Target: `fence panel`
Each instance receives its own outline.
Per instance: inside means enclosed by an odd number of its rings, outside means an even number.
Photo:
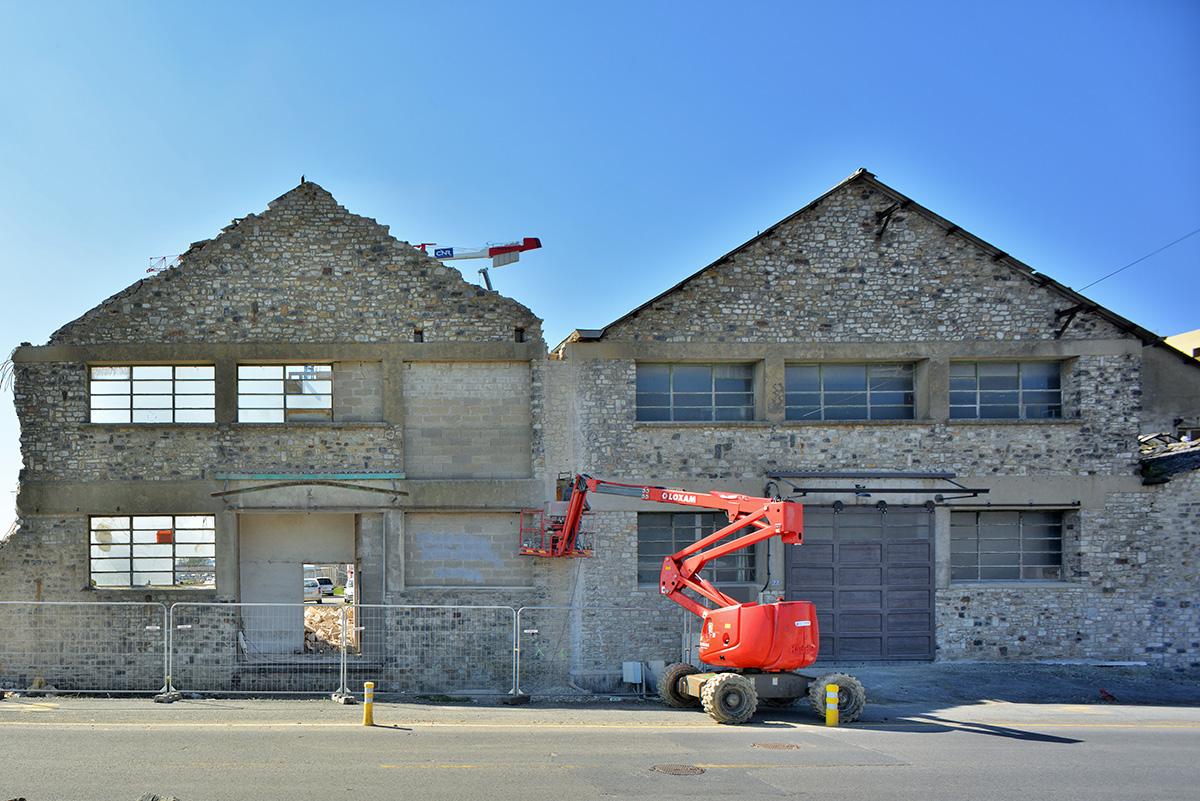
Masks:
[[[654,608],[588,607],[523,607],[518,612],[518,689],[526,693],[571,695],[576,694],[622,695],[641,692],[639,686],[623,682],[623,662],[679,662],[684,613],[671,605],[664,604]]]
[[[376,694],[439,694],[502,695],[513,691],[516,609],[499,606],[359,605],[354,637],[347,645],[347,679],[350,689],[361,688],[363,681],[374,681]]]
[[[56,602],[0,601],[0,690],[20,691],[50,687],[59,691],[85,693],[156,693],[164,686],[167,660],[167,608],[159,603],[116,602]]]
[[[170,677],[175,690],[227,694],[330,694],[341,688],[343,632],[351,638],[355,619],[355,607],[341,604],[177,603],[170,608]]]

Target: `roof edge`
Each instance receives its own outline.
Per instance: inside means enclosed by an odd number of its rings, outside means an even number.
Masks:
[[[883,193],[904,204],[907,210],[915,210],[948,232],[960,236],[1040,286],[1047,287],[1081,307],[1081,311],[1096,314],[1117,327],[1139,338],[1145,345],[1165,348],[1176,354],[1185,362],[1200,369],[1200,361],[1166,344],[1165,338],[1137,324],[1032,267],[983,239],[969,232],[880,180],[863,166],[802,207],[635,308],[599,329],[576,329],[554,349],[576,341],[594,341],[602,339],[611,328],[633,317],[648,307],[678,290],[697,277],[773,233],[777,228],[810,211],[834,193],[858,180],[864,180]]]

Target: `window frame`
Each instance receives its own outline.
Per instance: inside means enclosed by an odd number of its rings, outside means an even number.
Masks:
[[[95,590],[215,590],[217,565],[216,550],[216,516],[212,514],[165,514],[161,515],[88,515],[88,543],[89,587]],[[167,574],[171,574],[171,583],[133,583],[135,575]],[[212,575],[209,583],[180,583],[180,573],[202,573]],[[138,560],[170,560],[171,570],[137,567]],[[95,584],[97,574],[125,576],[127,584]],[[154,553],[135,555],[135,550],[139,545],[157,549],[170,545],[170,554]],[[211,559],[211,564],[180,567],[180,561],[187,559]],[[122,562],[128,563],[125,570],[96,570],[97,565],[116,565]],[[197,551],[208,550],[212,553],[179,554],[180,545],[193,546]],[[144,539],[148,531],[155,533],[154,541],[135,542],[139,533]],[[125,527],[97,525],[97,521],[122,521]],[[118,536],[105,542],[99,532],[107,531]],[[170,528],[148,522],[169,520]],[[162,534],[170,531],[168,543],[163,541]],[[187,532],[186,542],[180,539],[180,532]],[[206,524],[196,524],[196,520],[204,520]]]
[[[1039,421],[1062,420],[1066,418],[1063,396],[1064,392],[1064,361],[1052,359],[967,360],[950,360],[948,372],[947,395],[947,412],[949,421],[978,420],[990,421],[1005,420]],[[985,390],[981,388],[980,367],[984,365],[1015,365],[1017,369],[1017,388],[1012,390]],[[984,404],[981,399],[985,392],[1003,393],[1016,393],[1017,417],[984,417],[981,410],[987,406],[1011,406],[1011,403],[1002,404],[998,403]],[[1031,365],[1053,365],[1057,367],[1058,377],[1058,387],[1049,389],[1025,386],[1025,368]],[[954,375],[955,368],[969,365],[974,368],[974,390],[954,389],[955,379],[965,377]],[[1027,406],[1057,406],[1058,414],[1045,416],[1027,416]],[[1026,402],[1026,393],[1056,393],[1058,399],[1056,404],[1052,402]],[[955,393],[974,393],[974,404],[954,403]],[[974,409],[976,414],[969,416],[955,416],[955,409]]]
[[[789,362],[784,365],[784,420],[788,423],[823,422],[904,422],[917,420],[917,384],[918,364],[913,361],[862,361],[858,362]],[[825,376],[826,367],[864,367],[865,390],[848,392],[837,390],[827,390]],[[908,390],[874,389],[872,383],[872,368],[903,368],[907,370],[909,385]],[[817,368],[817,391],[788,391],[788,372],[796,368]],[[820,417],[790,417],[790,410],[812,408],[812,405],[788,404],[788,395],[816,395]],[[864,404],[827,404],[826,394],[834,395],[859,394],[864,395]],[[826,410],[842,408],[855,408],[864,406],[868,412],[866,417],[829,417]],[[884,393],[902,393],[908,396],[909,403],[872,403],[872,396]],[[872,417],[872,408],[907,408],[910,413],[908,417]]]
[[[1065,583],[1066,566],[1065,557],[1066,533],[1069,527],[1067,515],[1069,509],[959,509],[951,511],[950,526],[950,584],[1045,583]],[[980,537],[985,516],[1012,515],[1017,515],[1016,537],[1018,550],[983,550],[982,543],[990,540],[998,542],[1013,538]],[[1058,564],[1027,564],[1025,559],[1034,555],[1055,553],[1054,548],[1037,550],[1026,546],[1026,542],[1052,542],[1057,540]],[[1058,527],[1058,538],[1026,534],[1027,527]],[[1016,563],[984,565],[984,556],[1000,556],[1009,554],[1016,555]],[[995,570],[1016,568],[1017,576],[983,578],[984,568]],[[1058,521],[1050,523],[1027,520],[1028,515],[1056,515]],[[1057,571],[1056,575],[1025,576],[1026,570],[1046,571],[1053,568]],[[956,516],[959,520],[968,515],[973,517],[973,523],[968,525],[956,524]],[[963,577],[954,573],[966,569],[973,569],[974,576]],[[956,534],[956,530],[973,530],[974,534],[966,538]],[[963,556],[975,556],[973,564],[964,565]],[[955,546],[964,542],[973,543],[973,550]]]
[[[330,423],[334,421],[335,363],[331,361],[266,362],[240,362],[236,365],[235,390],[237,422],[243,425],[267,425],[317,423]],[[290,405],[289,398],[314,398],[328,397],[328,404],[320,406]],[[243,405],[245,398],[279,398],[279,405]],[[328,383],[328,392],[304,391],[305,384],[310,383]],[[276,368],[280,371],[279,377],[262,377],[261,373],[249,372],[243,378],[243,370],[253,371]],[[248,415],[261,414],[280,411],[280,419],[246,419]],[[305,378],[313,368],[320,368],[320,372],[328,371],[328,377]],[[277,383],[280,391],[245,391],[244,386],[248,389],[267,389],[263,385]],[[299,367],[302,378],[289,378],[289,371]],[[297,392],[288,391],[291,383],[299,384],[301,391]],[[288,415],[293,411],[299,414]]]
[[[663,557],[672,554],[729,524],[727,516],[720,512],[691,511],[643,512],[637,512],[636,531],[636,553],[635,557],[637,586],[641,589],[658,587],[659,577]],[[732,553],[711,562],[701,571],[701,575],[718,587],[761,587],[758,546]],[[654,516],[670,518],[671,550],[661,554],[643,554],[643,522]],[[716,572],[734,570],[742,572],[743,578],[732,580],[716,578]],[[696,518],[690,525],[677,525],[683,517]],[[685,531],[691,531],[693,538],[685,541],[678,536]],[[642,581],[642,571],[653,573],[651,581]],[[660,525],[655,528],[661,531],[667,527]]]
[[[758,363],[753,361],[705,362],[688,362],[638,361],[635,366],[635,421],[639,423],[695,423],[719,425],[752,422],[759,419],[758,392],[759,376]],[[690,392],[676,391],[676,370],[705,368],[709,370],[708,391]],[[640,386],[643,368],[667,368],[667,380],[666,391],[643,391]],[[731,391],[718,389],[718,380],[728,380],[749,381],[748,389]],[[706,394],[710,397],[708,405],[677,403],[676,396],[702,396]],[[707,409],[710,416],[706,419],[683,419],[678,416],[681,411]],[[717,397],[722,395],[748,396],[748,403],[720,405]],[[720,368],[740,368],[745,370],[746,375],[734,377],[717,375]],[[658,404],[648,405],[642,401],[643,396],[666,396],[666,405]],[[718,416],[719,410],[740,410],[740,417],[723,419]],[[665,410],[667,418],[643,416],[643,410]]]
[[[96,425],[214,425],[216,421],[216,380],[215,363],[146,363],[128,364],[87,364],[88,423]],[[134,420],[138,412],[170,412],[170,420]],[[170,383],[170,391],[153,391],[136,392],[138,383],[158,385]],[[128,411],[126,420],[96,420],[97,413],[117,413]],[[197,420],[179,420],[180,412],[191,413],[208,412],[211,419]],[[138,406],[139,399],[169,399],[170,406]],[[170,376],[136,376],[138,370],[170,370]],[[180,398],[208,400],[208,405],[180,405]],[[207,377],[179,376],[181,371],[207,370]],[[125,370],[126,376],[98,376],[96,371],[108,371]],[[182,387],[192,389],[205,384],[209,385],[211,392],[181,392]],[[97,406],[102,399],[110,402],[125,400],[127,405]],[[98,392],[97,389],[113,389],[127,384],[127,392],[110,391]]]

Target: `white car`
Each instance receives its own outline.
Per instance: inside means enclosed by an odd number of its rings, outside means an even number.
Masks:
[[[323,595],[320,583],[314,578],[304,578],[304,592],[303,597],[304,601],[314,600],[321,604]]]

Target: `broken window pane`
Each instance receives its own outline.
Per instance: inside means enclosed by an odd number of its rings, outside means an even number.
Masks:
[[[830,364],[788,365],[785,370],[785,416],[787,420],[893,420],[914,419],[914,367],[907,363],[862,364]]]
[[[754,367],[748,364],[640,364],[636,368],[636,418],[641,421],[741,421],[754,419]]]
[[[90,419],[91,423],[210,423],[215,421],[215,367],[208,366],[136,365],[131,367],[93,367],[89,368]]]
[[[1033,579],[1062,579],[1062,511],[957,511],[951,513],[951,555],[953,580],[970,581]]]
[[[328,364],[310,365],[238,365],[238,422],[254,423],[294,421],[327,421],[332,419],[332,365]]]
[[[950,418],[955,419],[1045,419],[1062,417],[1061,365],[1057,362],[1041,362],[973,363],[951,363]]]
[[[90,519],[89,541],[92,586],[108,587],[183,586],[215,587],[215,517],[211,515],[142,515],[129,517],[94,517]]]

